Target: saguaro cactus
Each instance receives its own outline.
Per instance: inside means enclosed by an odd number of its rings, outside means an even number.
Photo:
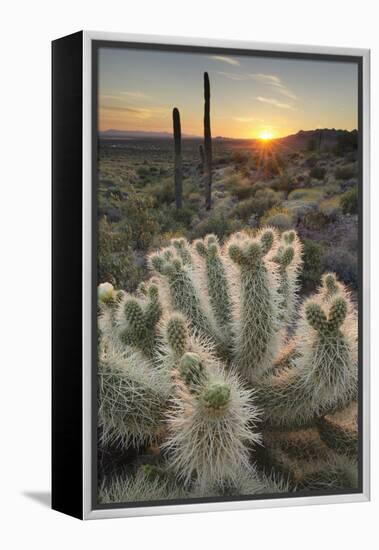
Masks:
[[[174,179],[175,189],[175,198],[176,206],[178,209],[182,208],[182,166],[181,143],[181,129],[180,114],[178,109],[174,107],[173,112],[173,122],[174,144],[175,155],[174,159],[175,167]]]
[[[211,136],[210,113],[210,87],[209,76],[206,71],[204,74],[204,136],[205,176],[205,188],[206,198],[205,205],[207,210],[211,210],[212,196],[211,197],[212,190],[212,140]]]
[[[200,144],[199,147],[200,165],[200,169],[201,173],[204,173],[205,158],[204,153],[204,148],[202,144]]]

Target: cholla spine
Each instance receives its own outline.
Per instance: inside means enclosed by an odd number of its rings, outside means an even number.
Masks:
[[[230,289],[225,266],[222,259],[221,252],[217,237],[214,235],[209,235],[203,240],[199,240],[194,243],[194,247],[199,256],[203,258],[205,263],[206,277],[206,287],[215,318],[219,326],[226,334],[227,341],[231,339],[232,306]]]
[[[151,255],[149,259],[151,267],[164,278],[167,283],[170,305],[172,309],[180,312],[186,316],[193,330],[202,335],[217,341],[218,337],[214,323],[209,314],[205,309],[201,299],[199,289],[194,280],[192,268],[188,265],[175,253],[175,249],[166,248],[159,253]]]
[[[127,447],[131,444],[138,445],[150,443],[157,440],[158,433],[164,424],[164,417],[169,397],[172,391],[172,383],[169,376],[162,368],[153,368],[149,360],[138,351],[134,351],[130,348],[125,350],[108,345],[99,353],[98,370],[98,381],[99,398],[98,421],[102,433],[101,438],[103,443],[115,443],[123,447]]]
[[[235,343],[236,362],[241,373],[249,382],[253,383],[270,369],[280,344],[280,298],[278,292],[279,284],[277,270],[272,261],[264,254],[268,252],[266,243],[262,244],[260,240],[246,237],[237,240],[232,237],[227,245],[228,254],[231,259],[239,268],[239,314],[236,319],[235,332],[236,336]]]
[[[195,393],[190,391],[186,385],[178,386],[172,410],[168,412],[168,436],[163,446],[167,451],[170,464],[179,479],[187,486],[194,483],[198,487],[203,490],[210,485],[222,486],[236,481],[237,473],[241,467],[249,468],[249,445],[259,442],[260,436],[253,430],[258,417],[257,411],[253,404],[251,391],[242,388],[237,378],[231,374],[209,370]]]
[[[294,339],[294,345],[289,368],[273,374],[261,384],[259,394],[259,403],[264,408],[266,420],[273,424],[284,425],[300,425],[313,422],[315,417],[346,406],[356,399],[357,385],[357,370],[356,319],[354,313],[348,313],[348,305],[345,297],[337,296],[334,301],[326,304],[311,298],[304,302],[297,330]]]

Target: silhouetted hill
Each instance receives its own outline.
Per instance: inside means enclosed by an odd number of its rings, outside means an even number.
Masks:
[[[306,131],[300,130],[298,133],[281,138],[275,141],[285,147],[292,149],[304,150],[309,149],[309,150],[328,149],[336,146],[343,141],[352,146],[357,143],[357,130],[352,131],[332,129],[317,129]]]

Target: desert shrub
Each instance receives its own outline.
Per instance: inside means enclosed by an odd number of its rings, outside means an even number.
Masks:
[[[240,200],[245,199],[249,197],[254,193],[254,189],[252,183],[246,178],[242,176],[238,173],[235,173],[227,178],[224,182],[225,188],[234,196]]]
[[[276,227],[283,231],[290,229],[294,225],[293,214],[288,208],[278,207],[273,207],[265,213],[261,220],[262,224]]]
[[[251,160],[252,158],[250,153],[246,151],[239,150],[232,152],[232,162],[235,164],[240,165],[244,165],[248,164]]]
[[[355,186],[344,193],[340,198],[340,203],[344,214],[358,214],[358,188]]]
[[[264,167],[267,173],[271,175],[277,175],[281,174],[284,168],[285,164],[284,160],[280,157],[277,155],[273,158],[269,158],[265,163]]]
[[[237,204],[234,209],[234,213],[241,219],[246,220],[253,214],[259,217],[261,217],[265,212],[281,202],[280,195],[271,189],[267,188],[265,189],[260,189],[256,192],[254,196],[248,199]]]
[[[357,288],[358,280],[358,263],[356,254],[350,252],[346,249],[337,246],[335,247],[330,247],[323,255],[321,264],[322,270],[331,271],[335,272],[345,283],[350,285],[355,288]]]
[[[325,199],[319,203],[318,207],[321,213],[325,214],[327,216],[332,220],[335,220],[341,212],[340,198],[337,196],[336,196]]]
[[[128,193],[128,199],[122,202],[122,207],[123,219],[130,229],[131,233],[131,240],[133,248],[146,250],[151,243],[155,233],[158,229],[154,214],[154,200],[150,197],[132,191]]]
[[[310,177],[320,180],[323,180],[325,177],[326,173],[326,169],[323,167],[319,165],[317,165],[311,168],[309,173]]]
[[[191,205],[184,205],[181,209],[177,209],[174,205],[169,205],[163,204],[155,211],[155,218],[159,227],[159,231],[163,233],[173,231],[175,232],[180,231],[184,232],[192,226],[194,213],[198,207]]]
[[[131,245],[131,232],[130,227],[124,224],[120,228],[108,222],[105,216],[99,220],[98,228],[97,273],[99,283],[108,282],[118,287],[132,292],[137,286],[142,275],[141,270],[135,265],[135,261]]]
[[[139,166],[136,171],[139,177],[142,179],[149,175],[150,171],[149,167],[144,165],[140,166]]]
[[[357,170],[356,165],[352,163],[352,164],[345,165],[337,168],[334,173],[335,178],[339,180],[348,180],[354,178],[357,174]]]
[[[285,200],[286,199],[291,191],[296,187],[296,183],[295,180],[288,175],[286,174],[282,174],[279,178],[275,179],[271,186],[274,190],[278,191],[282,191],[284,195]]]
[[[332,182],[325,186],[325,195],[329,197],[335,195],[339,194],[341,190],[341,187],[339,183],[335,182]]]
[[[214,211],[210,215],[199,222],[194,228],[191,233],[191,237],[195,239],[204,237],[206,234],[210,233],[215,234],[221,239],[242,227],[241,223],[236,220],[231,220],[227,213]]]
[[[316,201],[322,198],[324,194],[322,190],[318,188],[303,188],[299,189],[296,189],[291,192],[288,197],[289,200],[297,200],[312,201]]]
[[[304,226],[308,229],[314,230],[318,230],[324,228],[330,221],[327,215],[322,212],[318,210],[312,210],[304,215],[303,222]]]
[[[146,195],[151,195],[156,201],[158,205],[164,204],[169,204],[173,203],[175,199],[174,190],[174,184],[172,178],[168,178],[166,179],[162,179],[157,183],[148,185],[145,187],[145,191]]]
[[[301,276],[301,281],[304,288],[306,291],[312,290],[319,284],[322,272],[321,269],[321,265],[322,247],[317,243],[308,239],[303,239],[303,270]]]

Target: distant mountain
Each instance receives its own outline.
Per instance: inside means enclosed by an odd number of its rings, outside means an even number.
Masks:
[[[139,131],[127,131],[112,129],[110,129],[105,131],[99,132],[99,136],[104,139],[165,139],[169,139],[173,138],[173,134],[169,132]],[[186,134],[182,134],[182,137],[188,139],[200,139],[199,136],[192,135]]]
[[[283,146],[292,149],[304,150],[309,148],[320,149],[325,149],[336,146],[340,140],[349,140],[352,142],[356,141],[357,137],[357,131],[355,130],[351,131],[335,129],[320,129],[305,131],[301,130],[295,134],[274,140]]]

